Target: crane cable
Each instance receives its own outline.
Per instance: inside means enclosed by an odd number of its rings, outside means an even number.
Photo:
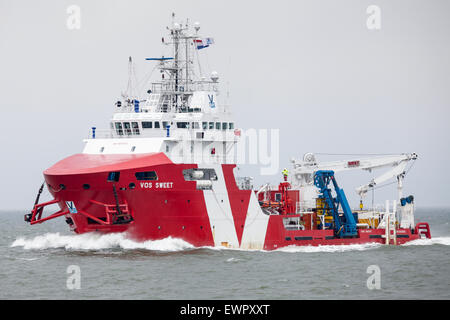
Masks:
[[[372,191],[373,190],[381,188],[397,183],[397,181],[394,181],[389,183],[383,184],[379,186],[372,187]],[[413,167],[415,163],[414,161],[406,171],[404,171],[404,175],[406,176]]]
[[[145,89],[144,85],[148,84],[149,80],[153,74],[153,73],[158,66],[159,65],[155,65],[151,71],[139,81],[137,81],[136,86],[140,95],[142,95],[142,93]]]

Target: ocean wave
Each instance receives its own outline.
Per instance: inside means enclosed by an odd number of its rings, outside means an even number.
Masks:
[[[242,261],[242,259],[232,257],[228,259],[227,258],[226,262],[234,262],[232,263]]]
[[[450,237],[434,237],[436,238],[426,239],[419,239],[408,242],[402,245],[403,246],[413,246],[432,245],[438,244],[441,245],[450,245]]]
[[[337,252],[358,251],[362,251],[369,250],[381,247],[383,245],[379,243],[368,243],[364,244],[360,244],[340,245],[330,245],[308,246],[290,246],[284,247],[274,250],[276,252],[301,253],[310,253],[323,252],[332,253]]]
[[[328,253],[354,251],[364,251],[378,248],[384,245],[377,243],[342,245],[296,246],[289,246],[276,249],[272,251],[248,249],[204,246],[202,247],[195,247],[191,244],[181,239],[170,237],[158,240],[150,240],[139,242],[128,238],[126,233],[113,233],[107,234],[89,233],[78,235],[62,235],[59,233],[48,233],[30,238],[22,237],[17,238],[11,245],[11,247],[22,247],[26,250],[36,250],[55,249],[59,248],[72,251],[83,250],[93,251],[117,248],[127,250],[135,250],[140,249],[152,251],[162,251],[171,252],[192,249],[226,250],[241,251],[275,252],[298,253],[305,253],[328,252]],[[401,246],[426,245],[450,245],[450,237],[437,237],[430,239],[420,239],[408,242]],[[232,260],[226,262],[235,262],[233,258]]]
[[[180,239],[170,237],[159,240],[150,240],[139,242],[129,239],[125,233],[118,233],[104,234],[90,233],[78,235],[62,235],[59,233],[45,233],[47,234],[37,236],[33,238],[29,238],[21,237],[15,240],[10,247],[22,247],[27,250],[40,250],[62,248],[68,250],[98,250],[119,248],[127,250],[140,249],[159,251],[179,251],[194,248],[191,244]]]
[[[251,249],[235,248],[220,246],[213,247],[211,246],[204,246],[199,248],[208,250],[221,251],[233,251],[256,252],[263,252],[270,253],[275,252],[298,253],[331,252],[360,251],[378,248],[383,246],[381,243],[371,243],[360,244],[342,245],[328,245],[310,246],[312,245],[304,246],[297,246],[295,245],[287,246],[272,250],[258,249]]]

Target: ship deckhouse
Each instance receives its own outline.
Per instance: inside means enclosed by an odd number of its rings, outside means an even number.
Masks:
[[[189,23],[181,24],[173,21],[172,26],[168,28],[170,41],[162,38],[163,44],[172,47],[172,57],[146,58],[151,63],[156,63],[154,70],[157,70],[161,77],[160,81],[149,83],[145,96],[140,97],[134,93],[133,82],[133,68],[131,56],[129,62],[129,81],[127,91],[115,105],[115,110],[111,119],[110,128],[106,130],[99,130],[92,128],[82,153],[91,154],[123,154],[163,152],[174,162],[197,162],[230,163],[234,162],[234,148],[240,136],[240,130],[236,129],[229,107],[219,99],[219,75],[214,71],[207,77],[203,76],[198,51],[214,44],[213,38],[202,38],[198,32],[200,28],[198,22],[191,27]]]

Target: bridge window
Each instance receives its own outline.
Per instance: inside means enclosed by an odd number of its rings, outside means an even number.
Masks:
[[[122,134],[123,136],[123,132],[122,123],[118,122],[117,122],[115,124],[116,129],[116,133],[121,136]]]
[[[192,128],[195,129],[199,129],[199,123],[197,122],[192,122]]]
[[[224,122],[222,124],[222,130],[226,130],[227,128],[227,124],[228,123]]]
[[[214,129],[214,122],[209,122],[209,128],[210,130]]]
[[[163,121],[162,124],[162,128],[165,129],[166,129],[169,124],[167,121]]]
[[[215,130],[216,128],[216,130],[220,130],[221,124],[220,122],[216,122]]]
[[[207,122],[202,122],[202,128],[203,130],[207,130],[208,124]]]
[[[124,122],[123,124],[125,133],[128,135],[131,135],[131,127],[129,122]]]
[[[142,122],[142,128],[145,129],[149,129],[153,128],[153,122]]]
[[[149,171],[145,172],[136,172],[135,175],[137,180],[156,180],[158,179],[157,175],[155,171]]]
[[[154,128],[159,129],[160,127],[160,122],[159,121],[155,121],[154,126]]]
[[[132,124],[133,134],[138,135],[140,134],[139,127],[138,123],[136,122],[132,122]]]
[[[229,122],[231,123],[229,123],[229,128],[230,130],[234,129],[234,123]]]
[[[186,129],[184,128],[189,128],[189,122],[177,122],[177,128],[182,128]]]

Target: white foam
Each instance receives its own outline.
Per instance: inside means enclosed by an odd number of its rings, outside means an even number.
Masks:
[[[17,258],[18,260],[29,261],[34,261],[39,259],[37,258]]]
[[[113,233],[107,234],[89,233],[78,235],[62,235],[59,233],[47,233],[32,238],[18,237],[11,245],[11,247],[22,247],[26,250],[42,250],[56,248],[62,248],[68,250],[97,250],[117,248],[128,250],[139,249],[159,251],[180,251],[194,248],[194,246],[183,240],[170,237],[159,240],[150,240],[139,242],[129,239],[125,233]],[[247,251],[301,253],[330,252],[363,251],[378,248],[383,245],[379,243],[368,243],[364,244],[340,245],[300,246],[289,246],[280,248],[273,251],[244,249],[237,248],[215,247],[204,246],[203,249],[216,250],[224,250]],[[432,245],[436,244],[445,245],[450,245],[450,237],[438,237],[430,239],[420,239],[408,242],[401,246],[418,245]],[[226,262],[234,262],[239,259],[230,258]]]
[[[15,240],[10,247],[22,247],[27,250],[41,250],[55,248],[63,248],[67,250],[97,250],[119,248],[131,250],[134,249],[140,249],[162,251],[179,251],[192,248],[194,247],[183,240],[169,237],[161,240],[151,240],[140,242],[128,239],[125,233],[117,233],[105,234],[89,233],[78,235],[61,235],[58,233],[48,233],[28,239],[23,236]]]
[[[434,237],[436,238],[426,239],[419,239],[407,242],[401,246],[428,245],[433,245],[437,244],[442,245],[450,245],[450,237]]]
[[[236,251],[253,252],[282,252],[293,253],[302,252],[306,253],[323,252],[334,252],[357,251],[362,251],[381,247],[383,245],[379,243],[366,243],[364,244],[340,245],[325,245],[313,246],[309,245],[307,246],[297,246],[293,245],[280,248],[274,250],[254,249],[231,248],[222,246],[213,247],[211,246],[206,246],[200,247],[204,249],[221,251],[224,250]],[[227,260],[228,262],[233,261],[234,257]]]
[[[228,259],[227,258],[226,262],[237,262],[241,261],[241,259],[232,257]]]
[[[383,245],[379,243],[367,243],[365,244],[361,244],[339,245],[330,245],[308,246],[294,246],[294,245],[281,248],[274,251],[281,252],[296,253],[300,252],[307,253],[326,252],[331,253],[337,252],[356,251],[363,251],[378,248]]]
[[[241,251],[245,252],[247,251],[254,252],[259,251],[263,251],[265,250],[253,249],[249,249],[237,248],[221,246],[200,246],[202,247],[198,247],[198,248],[210,250],[219,251],[227,250],[228,251]]]

